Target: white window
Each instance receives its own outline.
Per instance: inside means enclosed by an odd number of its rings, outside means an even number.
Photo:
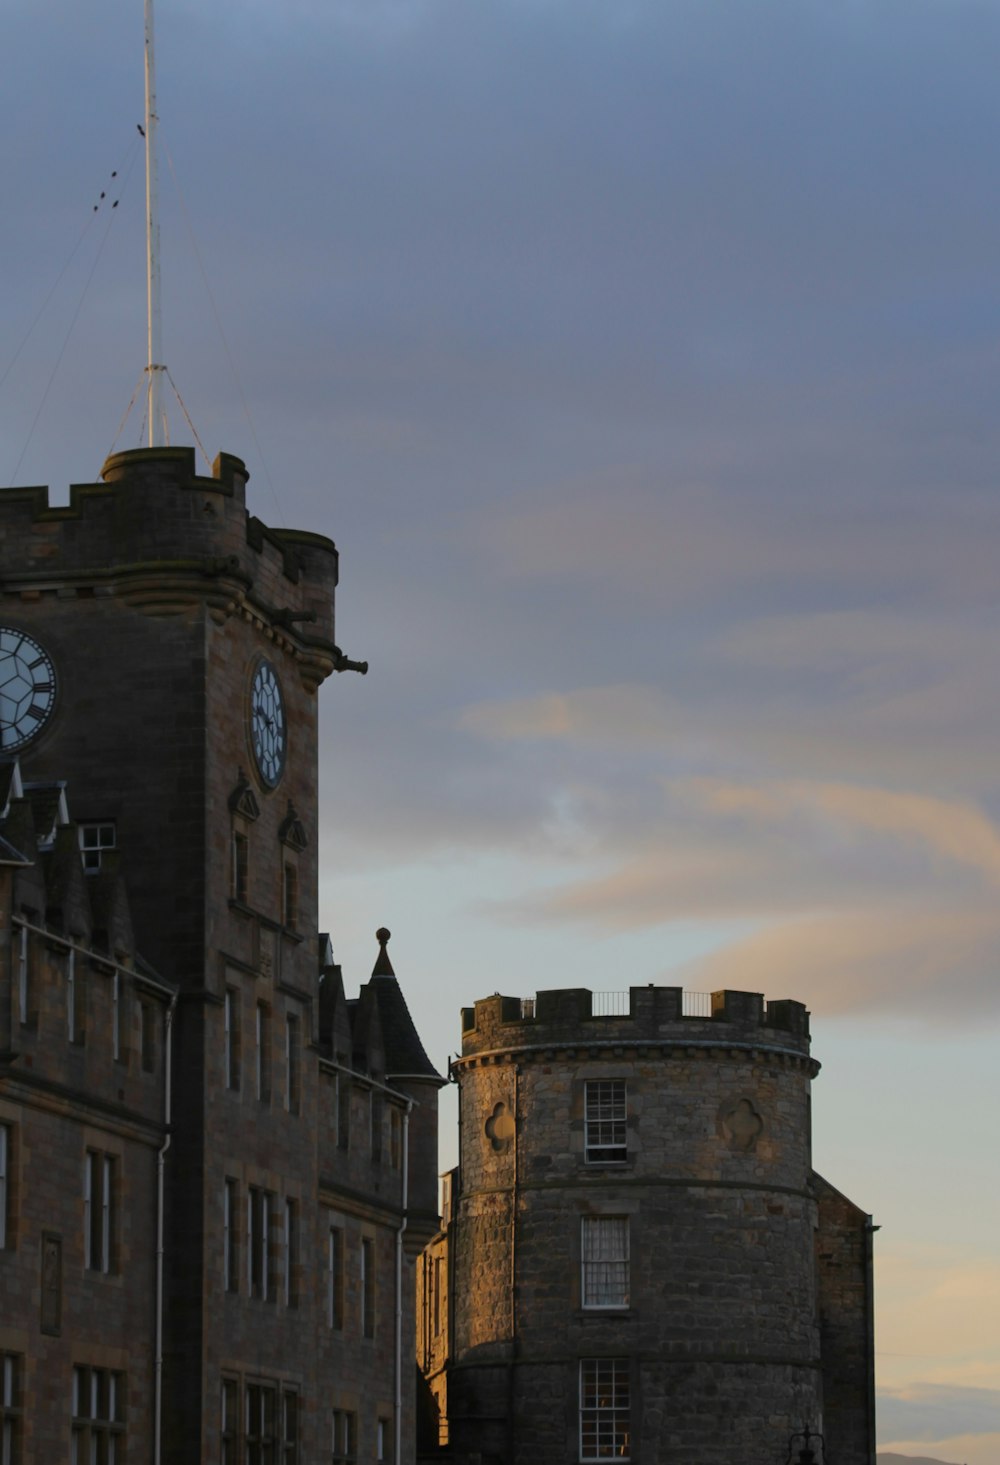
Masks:
[[[221,1465],[238,1465],[238,1380],[230,1378],[223,1378],[221,1388]]]
[[[581,1359],[580,1369],[580,1461],[630,1460],[630,1397],[628,1360],[619,1358]]]
[[[581,1300],[583,1308],[620,1308],[629,1306],[629,1220],[623,1217],[583,1217],[581,1231]]]
[[[247,1209],[247,1271],[249,1296],[267,1300],[270,1295],[270,1278],[269,1245],[271,1197],[268,1192],[256,1187],[249,1187]]]
[[[376,1437],[376,1457],[377,1465],[387,1465],[391,1458],[390,1452],[391,1446],[390,1420],[380,1417],[377,1422]]]
[[[6,1248],[7,1241],[11,1154],[11,1131],[8,1125],[0,1123],[0,1250]]]
[[[627,1104],[626,1081],[621,1079],[587,1081],[585,1085],[585,1157],[587,1163],[619,1163],[627,1160],[627,1143],[626,1134]]]
[[[72,1385],[71,1465],[87,1465],[99,1461],[109,1465],[122,1465],[125,1459],[125,1383],[123,1374],[105,1368],[77,1367],[73,1368]]]
[[[357,1459],[357,1418],[354,1412],[345,1410],[333,1409],[332,1465],[352,1465]]]
[[[245,1442],[247,1463],[274,1461],[277,1426],[277,1387],[269,1384],[247,1383],[245,1391]]]
[[[115,1217],[114,1173],[115,1157],[88,1149],[85,1156],[84,1173],[84,1235],[85,1263],[88,1270],[108,1273],[112,1270],[113,1236]]]
[[[98,872],[102,867],[103,853],[116,848],[116,829],[113,821],[80,825],[78,831],[79,843],[84,871],[89,874]]]

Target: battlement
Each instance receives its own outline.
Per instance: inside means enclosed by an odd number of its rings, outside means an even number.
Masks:
[[[64,594],[83,583],[110,586],[135,576],[171,574],[227,582],[226,597],[247,593],[263,608],[301,621],[316,622],[320,637],[333,641],[332,601],[338,578],[338,556],[335,544],[324,536],[300,531],[271,529],[246,512],[245,491],[249,475],[241,459],[225,453],[216,457],[210,477],[196,474],[192,447],[165,447],[122,452],[107,459],[99,483],[71,485],[69,505],[52,507],[46,487],[0,490],[0,534],[3,540],[5,569],[0,593],[42,593],[47,587]]]
[[[494,995],[462,1009],[462,1058],[498,1050],[546,1047],[586,1046],[604,1042],[620,1044],[671,1043],[709,1039],[719,1043],[768,1043],[809,1053],[809,1014],[804,1004],[790,1000],[765,1000],[762,994],[727,989],[705,994],[687,994],[680,988],[648,985],[617,993],[595,993],[585,987],[539,991],[534,999]],[[690,997],[703,999],[692,1004]]]

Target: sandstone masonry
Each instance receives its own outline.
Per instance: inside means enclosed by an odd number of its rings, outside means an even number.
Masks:
[[[457,1465],[626,1459],[646,1465],[768,1465],[786,1458],[791,1435],[805,1427],[822,1432],[835,1465],[873,1465],[870,1219],[811,1169],[809,1088],[819,1066],[810,1056],[808,1015],[802,1004],[741,992],[719,991],[691,1016],[680,988],[633,987],[628,994],[594,994],[582,989],[540,992],[532,1002],[494,995],[463,1011],[463,1051],[452,1067],[460,1092],[460,1165],[450,1178],[444,1225],[418,1270],[418,1354],[427,1387],[428,1448],[440,1441]]]

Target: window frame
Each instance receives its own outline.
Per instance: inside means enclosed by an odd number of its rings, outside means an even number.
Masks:
[[[245,1380],[243,1417],[244,1429],[244,1457],[247,1465],[271,1465],[275,1458],[275,1452],[278,1441],[280,1398],[279,1387],[275,1381],[254,1378]],[[255,1404],[259,1404],[256,1419],[252,1419]],[[268,1400],[271,1406],[270,1419],[267,1410]]]
[[[84,1158],[84,1256],[85,1270],[100,1275],[110,1275],[116,1273],[117,1229],[117,1188],[119,1156],[87,1147]]]
[[[238,1378],[224,1374],[220,1381],[220,1465],[239,1465],[240,1443],[240,1382]]]
[[[12,1237],[11,1212],[11,1203],[14,1142],[14,1126],[5,1120],[0,1122],[0,1251],[9,1249]]]
[[[0,1460],[11,1465],[19,1465],[21,1458],[24,1389],[23,1384],[24,1355],[3,1349],[0,1353]]]
[[[31,950],[30,933],[26,924],[21,923],[19,930],[17,962],[17,977],[19,1022],[22,1027],[32,1026],[32,1016],[30,1003],[31,997]]]
[[[630,1218],[626,1215],[588,1215],[580,1217],[580,1306],[588,1311],[627,1310],[630,1306]],[[621,1282],[618,1299],[613,1301],[595,1301],[590,1298],[601,1290],[608,1291],[614,1290],[614,1268],[620,1269],[617,1274]],[[623,1238],[623,1244],[616,1248],[591,1244],[591,1239],[596,1239],[602,1229],[613,1240]],[[608,1250],[618,1254],[598,1255],[601,1250]]]
[[[84,873],[88,875],[99,873],[102,868],[104,852],[117,850],[117,830],[114,820],[100,820],[78,824],[78,844]],[[110,830],[110,840],[103,837]]]
[[[247,1296],[269,1302],[273,1297],[270,1257],[270,1241],[272,1230],[272,1209],[273,1193],[260,1186],[247,1186]]]
[[[269,1104],[271,1095],[270,1080],[270,1049],[271,1009],[268,1003],[258,1000],[255,1009],[255,1087],[258,1103]]]
[[[357,1460],[357,1416],[356,1411],[334,1408],[332,1412],[332,1465],[354,1465]],[[338,1446],[338,1434],[341,1440]]]
[[[344,1261],[345,1235],[343,1226],[331,1223],[329,1227],[328,1247],[327,1313],[328,1327],[334,1331],[344,1331],[344,1286],[345,1274]]]
[[[376,1250],[374,1237],[362,1235],[359,1253],[361,1320],[361,1331],[363,1339],[370,1340],[375,1339],[376,1323]]]
[[[292,1114],[298,1114],[300,1107],[301,1068],[300,1027],[298,1015],[286,1012],[285,1033],[285,1087],[284,1104],[286,1111]]]
[[[124,1465],[126,1429],[124,1400],[127,1384],[126,1375],[123,1371],[75,1363],[72,1372],[71,1397],[71,1465],[83,1465],[91,1459],[101,1459],[115,1465]],[[95,1412],[103,1407],[106,1412]]]
[[[298,1306],[298,1298],[296,1284],[296,1271],[298,1263],[299,1236],[298,1219],[298,1202],[294,1197],[286,1196],[284,1201],[282,1246],[283,1258],[283,1271],[282,1282],[283,1302],[286,1309]]]
[[[590,1462],[610,1459],[625,1461],[631,1460],[631,1372],[629,1359],[620,1357],[592,1357],[579,1360],[579,1461]],[[610,1402],[601,1402],[601,1396],[609,1387],[606,1381],[602,1384],[602,1370],[605,1376],[610,1372]]]
[[[240,1088],[240,1063],[241,1013],[239,988],[226,984],[223,1003],[224,1067],[226,1089],[232,1092],[238,1092]]]
[[[584,1157],[586,1165],[617,1166],[628,1163],[628,1084],[625,1078],[596,1078],[584,1080]]]
[[[300,1436],[299,1426],[300,1414],[300,1402],[298,1390],[291,1387],[282,1387],[280,1400],[279,1445],[279,1465],[298,1465]]]
[[[238,1294],[240,1273],[239,1258],[239,1183],[234,1177],[225,1177],[223,1189],[223,1284],[225,1292]]]

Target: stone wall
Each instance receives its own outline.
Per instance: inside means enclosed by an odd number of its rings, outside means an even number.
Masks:
[[[792,1432],[823,1418],[820,1319],[814,1239],[819,1217],[811,1167],[809,1088],[818,1066],[809,1056],[808,1015],[800,1004],[735,992],[712,993],[710,1016],[686,1017],[679,989],[632,988],[627,1011],[595,1016],[589,991],[540,992],[533,1003],[490,997],[463,1012],[463,1053],[453,1067],[460,1086],[460,1183],[446,1242],[453,1274],[451,1298],[452,1355],[446,1393],[453,1458],[519,1462],[580,1459],[580,1360],[620,1359],[628,1375],[631,1460],[651,1465],[671,1457],[704,1465],[767,1465],[784,1457]],[[628,1220],[629,1297],[623,1306],[586,1306],[582,1291],[582,1220],[597,1216]],[[586,1154],[585,1085],[597,1080],[622,1080],[627,1094],[626,1157],[596,1162]],[[860,1359],[869,1346],[847,1308],[838,1315]],[[837,1465],[869,1465],[868,1454],[846,1439]],[[852,1378],[844,1392],[855,1400],[858,1383]]]

